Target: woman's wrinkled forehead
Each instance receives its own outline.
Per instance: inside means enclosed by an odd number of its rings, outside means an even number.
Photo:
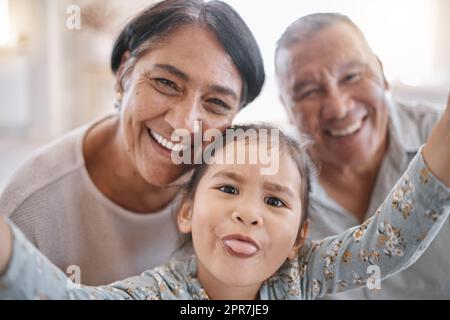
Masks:
[[[142,46],[142,51],[146,53],[141,56],[136,65],[147,69],[156,65],[168,66],[172,68],[170,71],[176,71],[175,75],[185,80],[196,81],[199,83],[205,82],[211,86],[221,87],[225,86],[224,92],[227,90],[233,93],[236,97],[240,98],[242,93],[243,80],[237,67],[230,56],[223,48],[216,35],[211,29],[195,25],[186,25],[185,27],[181,27],[174,29],[157,42],[152,41]]]

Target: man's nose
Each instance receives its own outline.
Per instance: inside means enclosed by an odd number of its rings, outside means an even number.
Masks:
[[[338,86],[332,86],[328,91],[322,103],[321,110],[321,115],[324,120],[328,120],[343,119],[347,115],[349,108],[349,102],[348,95],[340,90]]]

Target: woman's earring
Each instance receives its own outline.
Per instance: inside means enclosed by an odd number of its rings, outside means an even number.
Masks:
[[[114,104],[114,105],[117,110],[121,110],[120,109],[122,101],[122,93],[118,91],[116,93],[116,98]]]

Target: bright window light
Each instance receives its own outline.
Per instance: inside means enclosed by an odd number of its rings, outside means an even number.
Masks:
[[[266,67],[267,79],[262,95],[254,103],[239,113],[236,122],[245,122],[255,120],[281,122],[286,122],[287,118],[279,100],[273,65],[275,46],[277,40],[288,25],[299,17],[316,12],[339,12],[347,15],[362,29],[374,51],[383,62],[384,70],[389,81],[398,81],[412,85],[423,85],[433,74],[436,19],[438,0],[380,0],[376,1],[362,0],[318,0],[302,1],[286,0],[266,1],[260,0],[256,6],[255,1],[231,0],[224,0],[239,12],[252,30],[261,48]]]
[[[9,19],[8,4],[8,0],[0,0],[0,45],[6,45],[9,41],[9,32],[10,34],[9,25]]]

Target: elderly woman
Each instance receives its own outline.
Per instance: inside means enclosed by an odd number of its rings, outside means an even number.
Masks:
[[[211,128],[224,129],[229,126],[237,113],[260,93],[264,80],[263,62],[257,44],[247,25],[231,7],[220,1],[205,2],[201,0],[167,0],[159,3],[142,12],[129,23],[120,34],[113,48],[111,66],[117,80],[116,113],[101,120],[81,127],[35,153],[16,173],[0,200],[1,214],[9,217],[44,254],[62,270],[72,271],[79,267],[82,284],[99,285],[140,273],[149,268],[166,262],[177,247],[177,232],[173,217],[173,210],[178,203],[181,184],[189,174],[190,165],[176,165],[171,159],[171,151],[179,147],[171,138],[173,131],[182,128],[194,134],[194,121],[201,121],[203,131]]]

